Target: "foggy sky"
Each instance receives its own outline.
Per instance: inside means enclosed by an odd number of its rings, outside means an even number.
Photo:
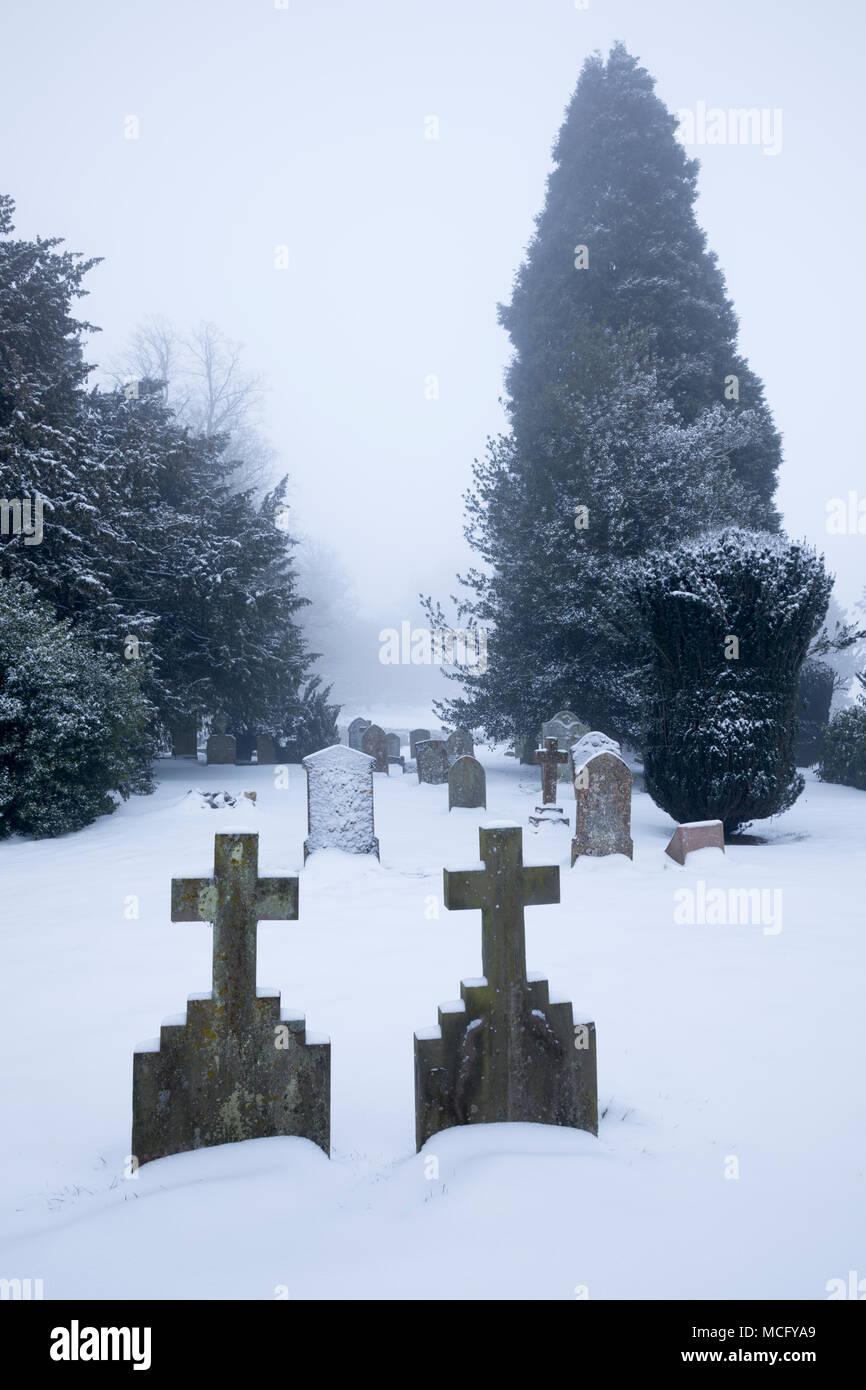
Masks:
[[[487,435],[504,427],[499,397],[510,343],[495,321],[543,201],[551,147],[585,56],[620,37],[657,79],[659,95],[672,110],[697,106],[782,108],[784,143],[774,158],[753,145],[690,148],[701,160],[699,219],[718,253],[741,324],[741,347],[760,376],[786,444],[779,499],[788,533],[817,543],[838,575],[837,598],[851,605],[866,583],[866,536],[829,536],[825,528],[827,501],[866,486],[859,404],[862,393],[862,7],[837,0],[737,0],[725,5],[691,0],[591,0],[583,11],[570,0],[345,0],[242,0],[149,0],[148,4],[6,0],[2,21],[3,188],[16,199],[18,235],[62,235],[71,249],[103,256],[80,312],[104,329],[90,344],[89,360],[107,363],[143,316],[160,313],[183,329],[209,318],[244,345],[247,365],[268,377],[265,428],[291,475],[298,527],[339,552],[370,615],[384,627],[419,621],[418,589],[446,598],[469,558],[462,536],[462,493]],[[288,270],[275,269],[275,247],[288,247]],[[425,400],[425,381],[438,376],[439,400]],[[439,139],[425,139],[425,119],[438,118]],[[139,139],[124,138],[130,115],[139,121]]]

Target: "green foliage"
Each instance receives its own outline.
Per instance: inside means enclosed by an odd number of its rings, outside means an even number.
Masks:
[[[0,199],[0,497],[42,499],[44,532],[38,545],[17,534],[0,537],[0,575],[28,583],[60,618],[69,619],[91,645],[116,663],[129,636],[137,639],[142,661],[135,663],[143,691],[164,726],[223,713],[241,725],[266,731],[279,726],[289,700],[303,713],[300,693],[316,655],[307,650],[296,616],[306,600],[297,595],[291,538],[285,529],[285,481],[258,505],[251,490],[240,489],[225,437],[193,433],[176,419],[158,382],[140,380],[134,390],[87,391],[81,337],[91,327],[72,318],[71,307],[91,262],[57,249],[57,241],[13,241],[10,199]],[[317,705],[309,719],[322,720]]]
[[[834,669],[827,663],[808,657],[804,663],[800,673],[798,693],[798,731],[796,745],[796,760],[799,767],[808,767],[815,763],[819,755],[822,730],[829,720],[831,704],[836,682]]]
[[[648,694],[643,742],[647,792],[678,822],[721,818],[729,835],[752,820],[777,814],[791,806],[804,787],[794,759],[799,672],[812,639],[824,619],[832,583],[818,557],[806,547],[766,533],[750,533],[733,528],[645,558],[634,586],[634,602],[642,625]]]
[[[119,798],[152,790],[149,771],[153,750],[151,734],[152,711],[142,693],[135,664],[102,656],[68,620],[57,623],[47,604],[40,603],[24,583],[0,581],[0,837],[16,834],[44,837],[81,829],[100,815],[114,811]]]
[[[331,687],[321,688],[321,677],[313,676],[297,699],[292,701],[281,722],[280,737],[291,760],[296,761],[340,741],[337,722],[340,706],[327,703]]]
[[[861,696],[855,706],[837,713],[825,728],[821,739],[820,756],[817,770],[820,780],[866,790],[866,697]],[[866,681],[861,675],[860,680],[866,687]]]

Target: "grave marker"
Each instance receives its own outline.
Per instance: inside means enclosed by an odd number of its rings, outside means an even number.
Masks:
[[[416,757],[416,747],[418,742],[430,740],[431,736],[430,730],[418,728],[410,731],[409,737],[410,743],[410,759],[414,760]]]
[[[212,722],[212,732],[207,741],[206,750],[206,758],[208,765],[234,765],[236,761],[236,741],[234,737],[226,733],[228,720],[223,716],[217,716]]]
[[[571,849],[571,865],[581,856],[602,857],[614,854],[623,854],[633,859],[633,843],[630,833],[632,778],[631,771],[621,757],[606,749],[592,754],[575,769],[576,827]]]
[[[419,783],[436,784],[444,784],[448,779],[449,762],[446,743],[439,740],[423,740],[416,743],[416,758],[418,779]]]
[[[702,822],[684,823],[677,826],[665,852],[679,864],[684,866],[687,854],[695,850],[710,847],[719,848],[724,854],[724,829],[722,820],[710,820]]]
[[[309,1138],[329,1153],[330,1105],[330,1042],[307,1040],[303,1016],[281,1011],[279,992],[256,988],[256,937],[258,920],[296,920],[298,916],[298,881],[296,877],[258,878],[258,834],[216,834],[213,878],[172,879],[172,922],[208,921],[213,923],[213,982],[210,994],[189,996],[186,1015],[163,1022],[159,1039],[134,1051],[132,1152],[140,1164],[174,1153],[253,1138],[293,1135]]]
[[[361,739],[361,751],[370,756],[374,759],[374,772],[389,774],[389,768],[387,734],[378,726],[372,723],[363,732]]]
[[[448,771],[449,811],[455,807],[468,808],[486,807],[486,776],[483,766],[471,755],[462,755],[455,759]]]
[[[369,727],[371,721],[358,717],[348,725],[348,746],[358,751],[362,751],[361,744],[361,740],[364,730]]]
[[[559,902],[559,867],[525,867],[522,860],[522,833],[519,826],[503,823],[479,828],[482,869],[443,871],[444,903],[449,910],[481,909],[483,978],[461,981],[461,1000],[439,1008],[439,1026],[415,1033],[416,1146],[419,1150],[434,1133],[456,1125],[510,1121],[544,1123],[598,1131],[595,1024],[574,1025],[571,1003],[550,1001],[547,980],[526,974],[524,907]]]
[[[354,854],[379,854],[379,843],[374,830],[373,758],[339,743],[303,758],[302,763],[307,775],[308,836],[304,843],[304,859],[317,850],[331,848]]]

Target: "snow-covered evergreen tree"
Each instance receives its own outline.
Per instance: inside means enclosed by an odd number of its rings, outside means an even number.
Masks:
[[[465,694],[437,710],[444,721],[482,728],[493,737],[536,733],[542,720],[563,705],[612,732],[634,733],[634,636],[622,627],[619,596],[630,563],[643,551],[730,523],[775,530],[779,522],[772,501],[781,446],[758,381],[736,348],[737,323],[718,264],[695,217],[698,167],[675,139],[676,121],[655,94],[653,78],[617,43],[606,62],[596,55],[586,63],[556,144],[545,204],[509,304],[499,311],[516,351],[507,376],[510,434],[489,444],[468,497],[466,534],[482,563],[465,578],[460,623],[489,628],[487,671],[473,675],[456,672]],[[446,621],[440,606],[428,602],[430,620]]]
[[[678,822],[721,818],[729,835],[752,820],[778,814],[793,804],[805,785],[795,763],[799,673],[810,646],[824,619],[832,585],[821,558],[804,545],[788,542],[779,536],[731,528],[644,558],[635,585],[635,600],[644,636],[644,676],[648,690],[643,741],[647,792]]]
[[[137,664],[113,660],[95,650],[84,629],[56,620],[49,605],[39,601],[26,584],[0,579],[0,837],[16,834],[44,837],[81,829],[99,815],[113,812],[120,798],[151,790],[152,712],[142,692]]]

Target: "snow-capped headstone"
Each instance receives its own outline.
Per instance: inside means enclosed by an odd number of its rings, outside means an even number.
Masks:
[[[143,1045],[134,1052],[132,1153],[139,1165],[174,1153],[248,1139],[292,1135],[310,1139],[328,1153],[330,1122],[330,1042],[307,1041],[303,1017],[281,1013],[279,992],[256,988],[256,940],[258,920],[295,920],[298,916],[298,878],[258,878],[258,834],[216,834],[213,878],[172,879],[171,915],[174,922],[206,921],[213,923],[213,982],[210,994],[189,996],[186,1014],[163,1023],[158,1042]]]
[[[236,741],[234,737],[226,733],[228,720],[224,717],[218,717],[213,720],[212,727],[213,731],[207,741],[206,750],[206,760],[209,765],[214,764],[218,765],[235,764],[237,753]]]
[[[257,760],[258,764],[273,764],[277,762],[277,749],[275,740],[271,736],[259,734],[257,738],[256,745]]]
[[[630,833],[632,778],[631,771],[619,755],[607,749],[591,754],[575,771],[576,825],[571,850],[571,866],[581,856],[602,857],[613,854],[623,854],[633,859],[633,843]]]
[[[574,773],[575,777],[578,769],[595,753],[606,751],[621,757],[621,745],[600,731],[590,731],[582,736],[571,746]]]
[[[187,720],[180,721],[171,728],[172,748],[172,756],[176,758],[197,758],[197,721],[194,717]]]
[[[358,717],[348,725],[348,746],[361,752],[361,740],[364,730],[370,726],[371,721]]]
[[[419,783],[442,784],[446,782],[448,777],[449,761],[446,741],[432,740],[420,740],[416,744],[416,758],[418,779]]]
[[[424,729],[418,728],[410,731],[409,737],[410,741],[410,759],[414,760],[416,757],[416,752],[417,742],[424,741],[431,739],[431,733],[429,729]]]
[[[401,742],[399,734],[391,732],[386,734],[387,742],[389,764],[393,764],[403,766],[404,760],[401,750]]]
[[[456,758],[451,765],[448,773],[449,811],[455,807],[469,808],[486,807],[486,775],[483,767],[472,755],[463,755]]]
[[[560,711],[542,725],[542,742],[549,737],[556,737],[559,751],[565,751],[569,756],[564,763],[557,767],[557,781],[570,783],[573,776],[573,766],[571,760],[570,751],[575,742],[583,735],[589,732],[587,725],[583,723],[569,710]]]
[[[458,728],[449,734],[446,742],[449,758],[452,762],[457,758],[465,755],[474,756],[474,745],[471,733],[463,728]]]
[[[522,833],[519,826],[503,823],[479,828],[481,869],[444,870],[444,904],[450,910],[481,909],[483,978],[461,981],[461,1000],[439,1008],[439,1026],[415,1032],[416,1145],[419,1150],[434,1133],[456,1125],[505,1122],[546,1123],[598,1132],[595,1024],[574,1024],[571,1003],[550,1001],[547,980],[526,974],[524,907],[560,902],[558,866],[526,867],[522,861]]]
[[[304,843],[304,859],[318,849],[338,849],[353,854],[379,854],[379,843],[374,830],[373,763],[370,756],[340,743],[303,758],[302,763],[307,775],[308,836]]]
[[[711,847],[720,849],[724,854],[724,826],[720,819],[701,822],[683,823],[677,826],[665,852],[679,864],[684,865],[687,854],[695,850]]]
[[[378,726],[372,723],[363,732],[361,740],[361,751],[370,756],[374,759],[374,772],[388,774],[389,769],[387,734]]]

